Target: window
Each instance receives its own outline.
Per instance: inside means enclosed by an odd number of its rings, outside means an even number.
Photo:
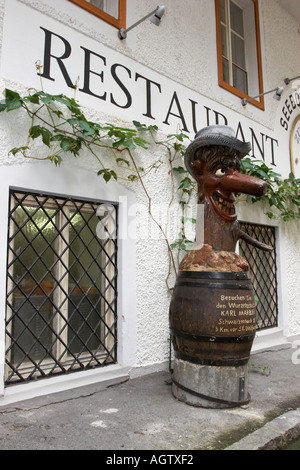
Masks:
[[[240,254],[248,261],[252,277],[253,288],[256,300],[257,320],[257,330],[261,330],[274,327],[278,325],[278,306],[277,283],[276,254],[276,249],[275,228],[270,226],[260,225],[241,222],[239,227],[247,234],[263,243],[274,247],[271,252],[264,251],[240,240],[239,244]]]
[[[217,42],[218,66],[219,85],[225,89],[242,98],[248,98],[263,93],[263,89],[259,23],[258,0],[215,0],[216,10]],[[258,100],[252,100],[250,103],[264,110],[264,100],[261,96]]]
[[[116,268],[117,242],[115,236],[103,235],[104,228],[99,239],[99,223],[110,219],[116,227],[115,207],[111,205],[11,190],[10,195],[8,252],[7,285],[6,340],[6,363],[5,380],[7,384],[101,366],[116,362],[116,324],[117,320],[116,303]]]
[[[122,28],[126,29],[126,0],[68,0],[81,7],[119,29]]]

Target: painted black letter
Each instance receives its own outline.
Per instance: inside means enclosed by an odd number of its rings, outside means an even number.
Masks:
[[[84,83],[83,88],[82,88],[78,90],[101,99],[105,101],[106,99],[106,92],[102,95],[101,96],[94,93],[90,90],[90,74],[98,75],[103,83],[103,71],[100,73],[95,72],[91,70],[90,69],[90,64],[91,54],[92,54],[98,57],[103,61],[104,65],[106,65],[106,61],[105,57],[99,55],[81,46],[81,49],[83,49],[85,53],[84,68]]]
[[[273,143],[276,142],[277,144],[277,148],[278,146],[278,140],[266,135],[266,142],[269,138],[271,142],[271,151],[272,159],[271,164],[275,166],[276,166],[275,160],[274,149]]]
[[[163,121],[164,124],[168,124],[169,125],[168,119],[170,114],[181,119],[183,126],[182,130],[189,132],[189,131],[187,128],[183,113],[177,96],[176,92],[174,92],[171,102],[165,121]],[[176,104],[179,112],[179,114],[178,115],[171,112],[174,100]]]
[[[244,143],[245,141],[245,139],[242,127],[240,120],[237,128],[236,135],[235,137],[238,139],[239,139],[239,131],[241,134],[241,138]]]
[[[54,81],[56,80],[50,76],[50,67],[51,57],[57,60],[57,62],[63,75],[67,85],[70,87],[73,87],[73,84],[68,74],[64,64],[62,61],[70,56],[71,52],[71,46],[69,42],[61,36],[58,35],[42,27],[41,28],[45,33],[45,43],[44,54],[43,73],[37,73],[42,77]],[[51,47],[52,35],[58,37],[64,43],[65,47],[65,52],[59,57],[51,54]]]
[[[252,140],[252,157],[256,157],[257,158],[254,152],[254,141],[255,141],[260,152],[262,159],[265,160],[264,151],[265,153],[264,146],[264,134],[260,133],[262,138],[262,146],[259,145],[258,140],[253,129],[250,126],[249,128],[251,132]]]
[[[195,108],[198,103],[190,99],[189,100],[192,104],[192,117],[193,129],[196,134],[197,132],[197,128],[196,117],[196,113]]]
[[[136,72],[135,80],[136,82],[138,78],[141,78],[145,80],[146,82],[146,113],[143,113],[143,115],[150,118],[155,119],[151,114],[151,84],[153,84],[157,86],[160,92],[161,92],[161,85],[148,79],[137,73]]]
[[[222,114],[214,110],[213,111],[215,114],[215,122],[217,126],[219,123],[219,116],[223,116],[222,117],[224,120],[224,124],[227,125],[228,123],[227,118]]]
[[[118,84],[125,94],[127,98],[127,102],[125,105],[121,105],[116,102],[113,97],[112,92],[110,95],[111,103],[121,108],[128,108],[131,106],[132,102],[132,98],[129,92],[117,75],[116,73],[116,69],[117,67],[121,67],[125,69],[128,73],[128,74],[131,79],[131,71],[126,67],[120,64],[113,64],[111,68],[111,72],[112,76],[116,82]]]

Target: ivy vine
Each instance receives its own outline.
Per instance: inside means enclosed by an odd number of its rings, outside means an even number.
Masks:
[[[27,114],[29,121],[26,142],[21,146],[12,148],[9,153],[15,156],[20,155],[26,159],[49,160],[58,167],[67,153],[77,158],[84,148],[95,158],[99,166],[97,173],[106,181],[124,179],[131,183],[136,181],[140,183],[148,200],[148,212],[161,232],[167,244],[169,259],[169,267],[166,282],[168,287],[168,280],[172,270],[177,274],[174,252],[189,251],[193,245],[193,241],[186,238],[184,226],[187,221],[184,215],[184,208],[196,194],[196,184],[184,167],[183,161],[186,145],[190,140],[188,136],[181,132],[168,135],[165,140],[159,140],[157,126],[153,125],[148,126],[134,120],[132,128],[119,127],[109,123],[102,125],[87,118],[75,98],[70,98],[63,94],[54,95],[41,91],[29,90],[28,95],[21,97],[19,93],[6,88],[4,92],[4,99],[0,104],[0,112],[12,112],[20,109]],[[250,197],[253,203],[263,200],[267,203],[267,214],[269,218],[279,217],[284,221],[300,219],[300,196],[299,191],[300,179],[296,179],[292,173],[285,180],[264,162],[253,160],[248,157],[242,160],[242,172],[265,180],[269,186],[266,195],[260,198]],[[171,192],[168,204],[168,211],[176,197],[182,209],[178,239],[170,244],[167,235],[167,229],[152,215],[152,200],[145,183],[144,179],[147,174],[163,165],[167,163],[167,170],[171,180]],[[138,164],[138,148],[148,150],[152,144],[161,146],[161,158],[150,163],[146,169]],[[33,142],[39,138],[47,151],[45,156],[35,155]],[[111,156],[111,165],[106,164],[108,158],[102,159],[103,150]],[[195,224],[195,219],[189,220]]]
[[[9,112],[20,110],[26,113],[29,119],[27,140],[21,146],[12,148],[8,153],[14,156],[20,155],[26,159],[49,160],[57,166],[61,165],[64,155],[71,153],[75,158],[79,156],[81,151],[85,149],[95,158],[99,166],[97,174],[102,177],[106,183],[112,179],[117,180],[127,180],[128,184],[138,181],[141,185],[148,200],[148,212],[160,231],[167,245],[169,258],[169,266],[166,282],[169,289],[168,282],[172,270],[177,274],[177,264],[175,260],[173,251],[175,246],[179,249],[187,249],[187,243],[193,243],[186,239],[184,233],[184,217],[182,217],[179,237],[180,241],[170,245],[167,235],[167,227],[162,225],[154,216],[152,212],[152,199],[144,181],[145,176],[152,171],[167,163],[167,170],[171,180],[171,192],[168,204],[168,212],[175,199],[175,193],[179,193],[179,202],[182,208],[189,202],[195,187],[195,182],[191,180],[182,165],[182,161],[185,150],[184,140],[190,138],[181,132],[168,135],[164,141],[157,138],[158,128],[154,125],[147,126],[137,121],[133,121],[133,128],[120,127],[109,123],[102,125],[87,118],[76,100],[63,94],[54,95],[41,91],[34,91],[23,97],[17,92],[9,89],[4,89],[4,99],[0,104],[0,112]],[[153,144],[160,146],[163,150],[159,159],[151,162],[147,168],[139,166],[137,149],[141,148],[147,150]],[[34,154],[35,147],[33,144],[36,139],[40,139],[47,151],[45,156],[40,156],[40,147],[38,155]],[[107,158],[102,157],[104,149],[111,158],[111,164],[107,166]]]
[[[300,179],[296,179],[293,173],[289,174],[288,178],[283,178],[280,174],[275,172],[272,168],[268,167],[263,161],[252,160],[248,157],[242,160],[242,172],[246,174],[260,178],[267,182],[267,193],[262,197],[251,196],[250,200],[254,203],[258,201],[265,201],[268,209],[266,215],[271,219],[280,217],[284,221],[295,220],[300,219]]]

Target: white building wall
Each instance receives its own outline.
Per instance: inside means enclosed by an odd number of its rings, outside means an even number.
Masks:
[[[234,129],[241,122],[247,139],[251,139],[250,128],[278,140],[279,144],[276,148],[276,170],[286,176],[290,171],[289,150],[289,135],[280,124],[284,102],[294,90],[291,84],[286,87],[281,102],[272,100],[272,95],[265,96],[265,112],[250,106],[242,107],[240,99],[218,87],[214,2],[210,0],[165,0],[166,13],[159,29],[147,21],[130,31],[125,42],[117,38],[117,30],[66,0],[0,0],[1,32],[0,39],[2,46],[0,76],[1,91],[6,87],[24,93],[29,86],[40,90],[40,80],[36,73],[34,62],[43,60],[44,36],[41,26],[65,37],[72,46],[72,55],[66,64],[71,77],[82,79],[83,69],[82,45],[106,57],[106,65],[101,63],[103,74],[101,93],[107,92],[107,101],[101,100],[76,91],[76,97],[92,120],[130,126],[133,119],[149,124],[156,124],[160,130],[159,137],[164,138],[182,127],[182,120],[169,115],[169,124],[164,124],[174,91],[177,92],[186,119],[190,137],[194,137],[191,115],[191,100],[197,101],[197,128],[207,126],[207,108],[211,124],[215,123],[216,111],[226,116]],[[146,370],[167,365],[169,353],[168,313],[170,298],[165,282],[169,267],[166,244],[148,216],[148,198],[139,183],[120,182],[107,184],[99,177],[91,176],[94,186],[92,192],[100,198],[113,194],[116,201],[121,194],[130,198],[128,221],[136,225],[135,242],[130,241],[130,253],[134,253],[134,259],[124,255],[121,271],[125,285],[120,294],[123,300],[121,315],[130,319],[122,334],[122,349],[119,359],[122,367],[138,368],[148,366]],[[259,206],[240,205],[239,210],[240,219],[275,225],[278,229],[278,265],[280,322],[276,341],[285,341],[288,336],[300,334],[300,298],[298,284],[300,272],[300,222],[283,223],[269,220]],[[284,76],[294,76],[300,74],[299,41],[299,23],[287,13],[278,0],[262,0],[260,6],[264,90],[283,85]],[[0,113],[0,161],[3,168],[0,174],[5,181],[5,190],[14,178],[11,174],[24,175],[24,186],[29,187],[32,170],[44,172],[44,163],[30,164],[8,154],[10,149],[21,144],[26,136],[23,118],[19,113]],[[161,220],[165,221],[171,186],[165,163],[158,170],[148,175],[144,181],[152,200],[152,208],[160,213]],[[112,105],[109,100],[110,92],[121,102],[125,96],[111,79],[109,66],[117,62],[131,71],[131,78],[124,68],[120,70],[134,101],[130,109],[123,109]],[[94,159],[85,153],[78,159],[67,155],[62,171],[62,176],[66,168],[86,175],[86,170],[94,175],[98,168]],[[128,0],[127,25],[129,26],[157,6],[153,0]],[[44,89],[50,93],[63,93],[73,96],[54,62],[52,70],[56,81],[44,80]],[[145,118],[145,80],[135,78],[136,72],[161,85],[160,94],[156,85],[152,85],[152,111],[155,119]],[[139,165],[144,166],[160,158],[167,159],[158,146],[152,145],[149,151],[138,150]],[[2,257],[0,320],[4,325],[4,262]],[[65,193],[79,192],[84,195],[88,188],[80,183],[77,191],[68,180]],[[6,220],[7,200],[4,196],[0,204],[2,220]],[[266,162],[271,164],[270,139],[266,142]],[[2,233],[2,256],[6,252],[5,237]],[[40,178],[40,185],[45,188],[47,183]],[[59,173],[62,169],[56,168],[50,171]],[[291,119],[290,124],[296,116],[297,109]],[[1,341],[2,351],[4,338],[2,333]]]

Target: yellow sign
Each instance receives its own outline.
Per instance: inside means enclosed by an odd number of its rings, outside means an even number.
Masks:
[[[290,137],[290,150],[291,170],[292,172],[296,178],[300,178],[300,115],[298,115],[294,121],[292,127]]]

